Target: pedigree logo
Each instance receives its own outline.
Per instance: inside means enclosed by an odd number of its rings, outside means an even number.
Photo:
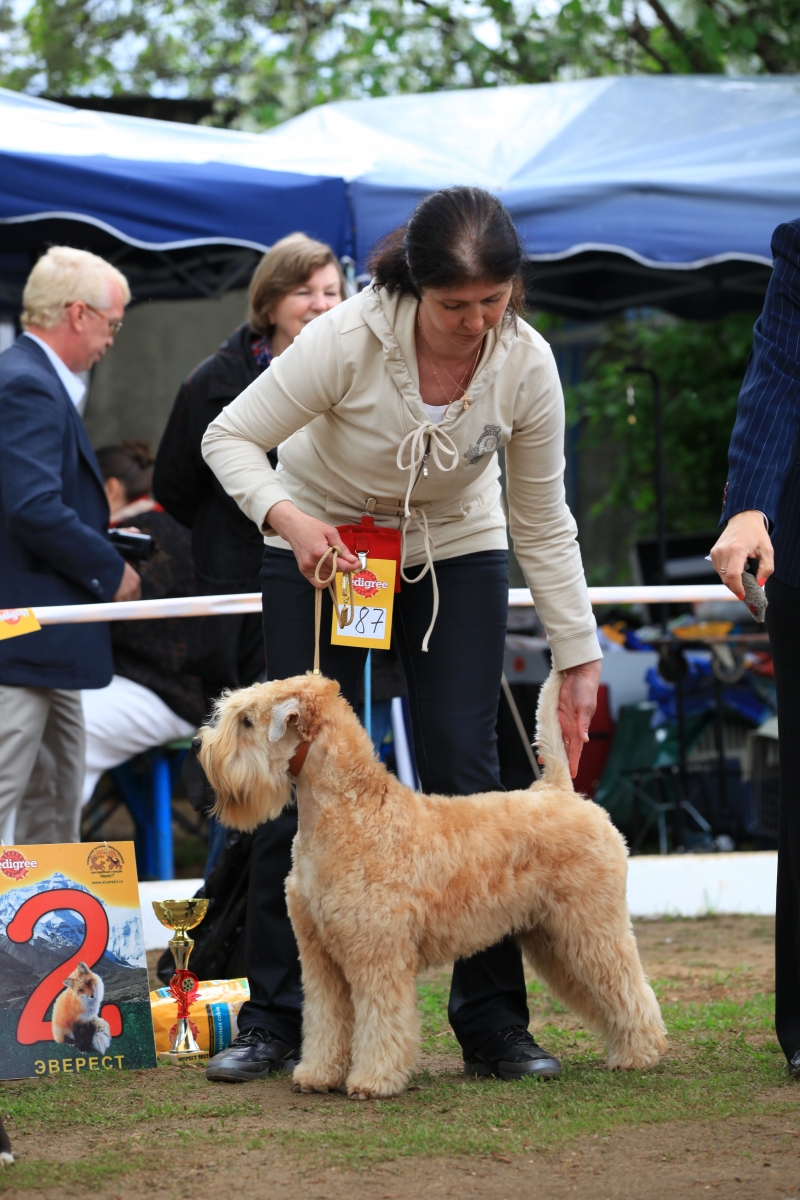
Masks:
[[[26,615],[27,610],[8,609],[10,610],[0,610],[0,621],[8,625],[17,625],[25,614]]]
[[[388,583],[384,581],[379,581],[372,571],[365,570],[353,575],[353,588],[360,595],[366,597],[372,597],[376,595],[379,589],[388,589]]]
[[[17,881],[24,879],[30,870],[37,867],[37,860],[28,860],[18,851],[14,849],[4,849],[0,861],[0,870],[7,878]]]

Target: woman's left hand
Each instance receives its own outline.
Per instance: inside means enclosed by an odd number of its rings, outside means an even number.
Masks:
[[[589,726],[595,710],[603,660],[596,660],[567,669],[560,693],[558,709],[564,743],[568,758],[571,777],[576,776],[583,745],[589,741]]]

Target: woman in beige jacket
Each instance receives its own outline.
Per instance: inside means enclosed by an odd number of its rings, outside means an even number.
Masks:
[[[367,509],[379,523],[403,531],[402,591],[395,598],[394,628],[407,674],[417,766],[424,791],[462,795],[501,789],[495,737],[507,613],[507,541],[496,450],[505,446],[510,526],[516,552],[550,641],[554,666],[566,672],[559,709],[573,775],[594,709],[601,658],[572,518],[564,495],[564,405],[550,347],[516,312],[522,299],[521,250],[510,216],[496,199],[479,189],[455,188],[430,195],[372,257],[373,285],[310,324],[272,366],[211,423],[203,441],[203,455],[225,488],[266,535],[262,576],[267,666],[272,679],[303,673],[313,665],[313,572],[327,546],[342,544],[336,525],[356,523]],[[293,1062],[300,1039],[300,968],[282,893],[297,817],[289,812],[256,831],[248,906],[247,962],[252,997],[239,1014],[240,1037],[207,1066],[211,1079],[249,1079]],[[511,939],[455,965],[448,1015],[464,1051],[466,1072],[510,1078],[557,1075],[561,1066],[531,1037],[520,953]],[[356,704],[365,651],[322,644],[321,667]],[[279,444],[279,467],[273,472],[265,454]],[[358,561],[345,552],[339,568],[357,568]],[[331,628],[328,594],[322,630]]]

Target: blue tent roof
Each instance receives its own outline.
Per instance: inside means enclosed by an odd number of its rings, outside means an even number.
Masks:
[[[9,224],[56,218],[76,220],[92,224],[139,248],[169,250],[215,242],[264,250],[285,234],[299,229],[330,244],[341,255],[351,251],[351,230],[345,182],[323,172],[273,170],[268,143],[257,135],[81,110],[0,89],[0,223]]]
[[[334,103],[311,110],[262,136],[275,167],[302,171],[305,165],[348,179],[356,227],[357,257],[361,261],[378,238],[404,221],[414,204],[428,191],[464,182],[485,187],[501,197],[512,213],[533,261],[554,260],[589,251],[619,252],[648,266],[686,268],[734,259],[771,265],[770,236],[777,223],[800,216],[800,77],[733,79],[722,77],[614,76],[574,82],[460,91]]]

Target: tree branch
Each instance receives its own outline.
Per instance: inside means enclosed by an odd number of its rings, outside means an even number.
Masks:
[[[694,71],[698,73],[704,73],[708,71],[709,64],[703,55],[699,53],[689,37],[681,30],[664,7],[660,0],[647,0],[648,4],[678,47],[684,52]]]
[[[626,35],[634,41],[657,63],[661,66],[663,72],[667,74],[674,73],[670,64],[650,45],[649,33],[637,16],[633,23],[625,28]]]

